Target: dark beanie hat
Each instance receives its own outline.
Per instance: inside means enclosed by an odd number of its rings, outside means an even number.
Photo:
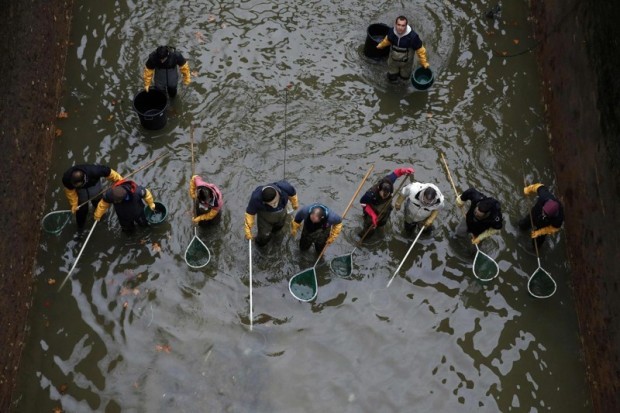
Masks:
[[[275,188],[274,188],[270,186],[267,186],[262,189],[262,201],[266,203],[273,201],[273,200],[276,196],[277,192],[276,192]]]
[[[169,54],[169,50],[167,46],[159,46],[156,50],[156,54],[157,58],[161,60],[162,59],[167,58]]]
[[[547,200],[543,206],[543,210],[546,215],[548,216],[555,217],[559,212],[560,206],[558,202],[554,200]]]
[[[115,203],[119,203],[123,201],[127,195],[127,191],[124,187],[120,186],[114,186],[110,191],[110,197],[111,201]]]
[[[485,198],[478,202],[477,207],[480,212],[485,213],[489,212],[494,206],[497,201],[492,198]]]

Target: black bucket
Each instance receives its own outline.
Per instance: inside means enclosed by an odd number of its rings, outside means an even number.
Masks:
[[[159,90],[151,89],[148,92],[144,91],[139,92],[134,98],[133,103],[134,108],[139,117],[141,125],[146,129],[153,130],[157,130],[161,129],[166,125],[167,119],[166,109],[167,107],[167,97],[165,93]]]
[[[391,29],[388,25],[381,23],[375,23],[368,26],[367,31],[367,35],[364,47],[364,55],[371,58],[375,59],[379,59],[384,58],[388,56],[390,48],[386,47],[382,49],[377,49],[376,47],[385,37]]]
[[[434,74],[430,68],[426,69],[422,67],[418,67],[412,74],[411,78],[411,82],[414,87],[419,90],[426,90],[431,87],[434,82]]]

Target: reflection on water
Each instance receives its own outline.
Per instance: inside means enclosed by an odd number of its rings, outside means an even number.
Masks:
[[[50,211],[67,208],[59,180],[67,167],[78,162],[102,162],[125,174],[170,150],[169,155],[133,177],[169,208],[165,223],[123,234],[113,213],[103,219],[90,240],[69,284],[59,293],[56,286],[72,265],[85,237],[76,237],[74,222],[57,235],[43,234],[36,270],[37,283],[15,411],[40,413],[61,406],[66,411],[402,412],[407,411],[590,411],[565,258],[563,232],[545,246],[540,259],[559,284],[554,297],[540,301],[527,294],[527,278],[538,267],[526,235],[519,233],[514,220],[527,211],[528,203],[521,195],[522,169],[541,182],[553,183],[533,54],[505,60],[492,51],[515,53],[532,44],[525,3],[503,4],[501,19],[486,20],[487,2],[432,2],[373,7],[367,2],[202,2],[182,3],[154,0],[147,4],[94,2],[76,4],[63,110],[70,115],[57,126],[64,131],[56,143],[46,201]],[[448,197],[431,236],[422,236],[388,290],[384,287],[413,240],[404,232],[402,212],[395,212],[383,232],[354,251],[351,278],[343,279],[329,271],[329,259],[353,252],[362,211],[356,206],[347,217],[343,233],[317,266],[318,296],[310,303],[299,302],[288,292],[289,277],[314,265],[315,252],[302,252],[285,230],[265,249],[254,248],[251,259],[243,235],[243,212],[253,188],[285,177],[298,188],[301,203],[321,201],[341,212],[370,164],[376,169],[366,186],[397,166],[414,165],[419,181],[436,183]],[[368,24],[378,22],[391,23],[398,14],[407,14],[424,41],[436,81],[427,92],[415,92],[409,83],[392,84],[387,81],[385,61],[366,59],[362,53]],[[471,275],[473,253],[453,232],[460,218],[438,153],[446,154],[459,192],[472,185],[500,200],[507,221],[501,237],[483,241],[484,250],[501,266],[498,278],[482,284]],[[147,56],[160,42],[176,46],[189,59],[193,80],[169,106],[167,125],[160,131],[142,130],[131,100],[140,89],[142,67]],[[183,255],[193,236],[188,188],[191,173],[190,126],[195,126],[196,172],[221,188],[227,201],[218,226],[199,230],[199,237],[211,251],[211,261],[202,269],[188,268]],[[249,261],[253,262],[253,332],[249,332]]]

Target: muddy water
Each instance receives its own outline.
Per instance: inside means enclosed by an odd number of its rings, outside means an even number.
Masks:
[[[590,411],[562,233],[544,248],[541,263],[557,280],[558,292],[547,301],[527,296],[527,277],[537,269],[536,257],[515,224],[529,203],[521,196],[523,176],[554,185],[539,95],[539,82],[533,54],[501,59],[496,54],[515,54],[532,45],[526,3],[505,5],[498,21],[483,18],[489,6],[480,2],[431,2],[383,7],[347,0],[335,4],[320,2],[236,2],[196,4],[165,2],[78,5],[75,14],[63,109],[70,116],[60,121],[46,202],[50,210],[67,208],[60,182],[64,169],[77,162],[102,162],[125,174],[168,151],[167,157],[133,177],[169,207],[167,223],[130,235],[122,234],[115,216],[107,216],[95,229],[70,283],[59,293],[57,287],[73,263],[85,239],[70,225],[59,235],[43,235],[36,267],[37,289],[14,411],[48,411],[60,405],[65,411],[392,412],[417,411]],[[287,281],[293,274],[314,265],[314,254],[301,252],[286,232],[264,249],[253,248],[253,329],[250,333],[248,249],[241,222],[250,191],[258,185],[285,178],[298,188],[302,204],[319,201],[343,212],[366,170],[374,163],[373,181],[397,166],[414,165],[418,180],[437,183],[449,200],[432,235],[422,237],[388,290],[385,286],[414,238],[402,232],[402,214],[396,213],[384,232],[353,253],[353,278],[346,280],[330,274],[328,260],[353,250],[362,215],[357,203],[346,219],[343,234],[318,267],[319,293],[313,303],[300,303],[288,293]],[[387,83],[385,61],[371,61],[362,54],[368,24],[378,22],[390,23],[397,14],[414,15],[413,25],[424,40],[437,81],[427,93],[415,92],[408,83]],[[440,163],[440,151],[446,155],[458,190],[473,186],[502,200],[506,223],[503,234],[481,246],[500,263],[500,277],[484,285],[471,274],[473,250],[453,234],[460,217],[449,180]],[[190,61],[194,81],[170,105],[165,129],[153,132],[141,128],[131,100],[141,87],[141,71],[146,57],[160,42],[175,45]],[[220,225],[198,233],[214,255],[203,270],[191,270],[182,257],[192,235],[187,189],[191,171],[190,124],[195,126],[197,171],[223,189],[226,205]]]

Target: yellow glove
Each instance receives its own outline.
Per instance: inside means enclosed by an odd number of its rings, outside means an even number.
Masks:
[[[297,210],[299,207],[298,196],[296,195],[294,195],[289,198],[292,206],[294,210]]]
[[[123,178],[119,173],[112,169],[111,170],[110,174],[106,177],[106,179],[112,182],[116,182],[122,180],[123,180]]]
[[[457,206],[460,208],[462,208],[464,205],[464,203],[461,198],[461,195],[459,195],[458,197],[457,195],[456,202],[455,200]]]
[[[292,220],[291,223],[291,236],[295,237],[301,225],[301,223],[298,223],[294,220]]]
[[[191,80],[190,70],[188,62],[187,62],[179,68],[181,72],[183,77],[183,81],[184,85],[189,85],[189,84]]]
[[[544,186],[540,183],[535,183],[537,184],[534,184],[524,187],[523,193],[527,196],[527,195],[536,194],[539,187]]]
[[[376,48],[378,49],[382,49],[386,47],[391,45],[391,42],[389,41],[387,36],[378,44],[377,44]]]
[[[69,202],[71,208],[71,212],[74,214],[77,212],[78,208],[78,196],[77,191],[73,189],[69,189],[65,188],[64,191],[67,198]]]
[[[430,227],[437,216],[438,215],[438,211],[437,210],[433,210],[430,215],[424,222],[424,226],[428,228],[429,227]]]
[[[326,242],[327,245],[329,245],[335,241],[342,229],[343,225],[342,222],[331,227],[330,234]]]
[[[396,199],[394,207],[398,212],[401,208],[401,206],[406,197],[400,193],[399,193]]]
[[[543,235],[550,235],[555,233],[559,231],[561,229],[552,226],[548,226],[537,230],[532,231],[531,234],[531,238],[533,239]]]
[[[208,221],[213,219],[217,216],[218,212],[217,210],[211,209],[209,212],[205,213],[193,218],[192,221],[194,223],[198,223],[202,221]]]
[[[499,230],[490,228],[485,231],[477,236],[472,238],[472,244],[478,245],[476,244],[478,244],[484,239],[494,234],[499,233]]]
[[[190,196],[192,199],[196,199],[196,185],[194,179],[199,175],[193,175],[190,180],[190,185],[189,192]]]
[[[255,216],[247,213],[245,213],[244,228],[245,236],[246,240],[250,240],[253,238],[252,235],[251,229],[254,224]]]
[[[102,199],[101,199],[98,204],[94,214],[94,220],[99,221],[107,211],[110,205],[110,204]]]
[[[147,93],[149,90],[150,85],[152,81],[153,76],[155,72],[155,70],[149,69],[145,67],[143,72],[143,76],[144,88]]]
[[[155,211],[156,206],[155,205],[153,197],[151,193],[147,188],[145,191],[145,193],[144,200],[152,211]]]
[[[421,65],[426,69],[430,67],[430,66],[427,60],[426,50],[424,46],[423,46],[416,50],[417,55]]]

